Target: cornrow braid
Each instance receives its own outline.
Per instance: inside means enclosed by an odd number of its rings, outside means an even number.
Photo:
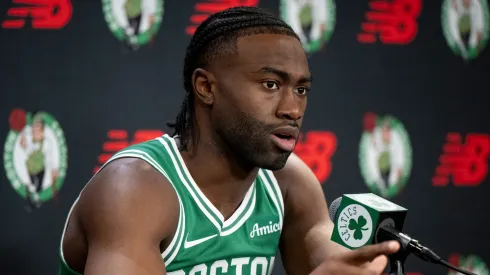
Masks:
[[[179,136],[180,142],[180,150],[187,150],[189,139],[192,136],[193,143],[197,140],[194,128],[195,119],[194,114],[194,97],[192,81],[193,72],[198,68],[205,69],[212,60],[220,55],[236,53],[236,41],[239,37],[257,34],[280,34],[292,36],[299,40],[299,38],[289,25],[276,16],[259,8],[253,7],[245,7],[241,6],[228,9],[214,14],[210,16],[198,26],[187,48],[183,70],[184,86],[186,93],[179,112],[174,123],[167,123],[167,126],[174,128],[174,132],[171,136]]]

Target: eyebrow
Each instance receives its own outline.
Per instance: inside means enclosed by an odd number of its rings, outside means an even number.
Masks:
[[[258,72],[275,74],[276,75],[283,79],[287,80],[291,79],[291,78],[290,74],[286,72],[272,67],[269,67],[265,66],[267,67],[262,67]],[[299,80],[298,82],[301,83],[312,82],[313,80],[312,76],[302,76]]]

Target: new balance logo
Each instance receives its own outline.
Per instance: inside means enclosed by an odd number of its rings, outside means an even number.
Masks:
[[[2,28],[7,29],[19,29],[24,27],[27,18],[31,18],[32,27],[35,29],[61,29],[68,23],[72,15],[72,6],[70,0],[13,0],[14,7],[11,7],[7,12],[7,14],[10,18],[2,22]]]
[[[362,33],[358,34],[357,38],[360,43],[373,43],[377,41],[376,34],[378,34],[382,43],[387,44],[408,44],[414,39],[418,31],[418,25],[417,21],[422,9],[422,0],[395,0],[391,1],[385,0],[373,0],[369,2],[370,11],[365,13],[366,21],[361,24]]]
[[[439,164],[436,169],[435,175],[432,180],[434,186],[446,186],[449,182],[449,177],[452,176],[452,181],[455,186],[477,186],[486,178],[488,171],[488,159],[490,156],[490,135],[473,133],[467,134],[465,143],[462,142],[462,136],[458,133],[449,133],[447,136],[447,142],[443,147],[443,151],[439,159]]]
[[[271,234],[279,231],[282,229],[280,224],[278,223],[272,223],[272,221],[269,221],[269,225],[259,227],[259,223],[255,223],[251,232],[250,233],[250,238],[259,237],[265,235]]]
[[[258,6],[260,0],[202,0],[201,3],[195,3],[195,12],[190,18],[190,25],[186,28],[185,32],[189,35],[193,35],[198,25],[208,18],[211,15],[218,12],[232,7],[241,6]]]
[[[125,130],[118,130],[114,129],[107,132],[107,136],[108,140],[103,143],[102,147],[103,151],[98,157],[98,165],[94,167],[93,171],[94,175],[99,169],[105,163],[117,152],[131,145],[139,143],[153,139],[162,136],[164,132],[157,130],[138,130],[134,133],[132,142],[128,140],[128,132]]]
[[[333,132],[323,131],[312,131],[305,134],[301,134],[294,151],[312,170],[322,185],[329,177],[332,171],[332,158],[336,151],[337,147],[337,137]]]
[[[294,151],[312,170],[322,185],[329,177],[333,169],[332,160],[337,148],[337,138],[335,133],[326,131],[311,131],[300,135],[298,142]],[[98,158],[98,164],[93,168],[93,173],[97,172],[103,164],[113,156],[113,154],[131,145],[153,139],[161,136],[165,133],[159,129],[136,130],[131,141],[127,130],[119,129],[112,129],[107,132],[107,139],[102,146],[102,151]]]

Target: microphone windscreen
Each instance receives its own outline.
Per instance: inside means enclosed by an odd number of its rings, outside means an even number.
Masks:
[[[338,211],[342,198],[343,197],[338,197],[340,198],[335,199],[331,204],[329,208],[329,214],[330,218],[334,224],[335,223],[336,223]]]

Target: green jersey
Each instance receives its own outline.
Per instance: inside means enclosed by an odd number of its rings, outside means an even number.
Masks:
[[[246,194],[241,204],[231,217],[225,220],[223,216],[202,192],[191,176],[181,156],[176,143],[173,138],[165,134],[158,138],[131,146],[115,154],[105,165],[115,159],[126,157],[138,158],[147,162],[162,174],[172,185],[177,194],[180,207],[179,218],[175,235],[168,246],[162,254],[162,258],[165,262],[167,274],[175,275],[196,274],[271,274],[282,230],[284,214],[284,204],[279,186],[272,172],[268,170],[260,169],[258,175]],[[61,265],[59,275],[80,275],[70,269],[64,260],[61,248]]]

